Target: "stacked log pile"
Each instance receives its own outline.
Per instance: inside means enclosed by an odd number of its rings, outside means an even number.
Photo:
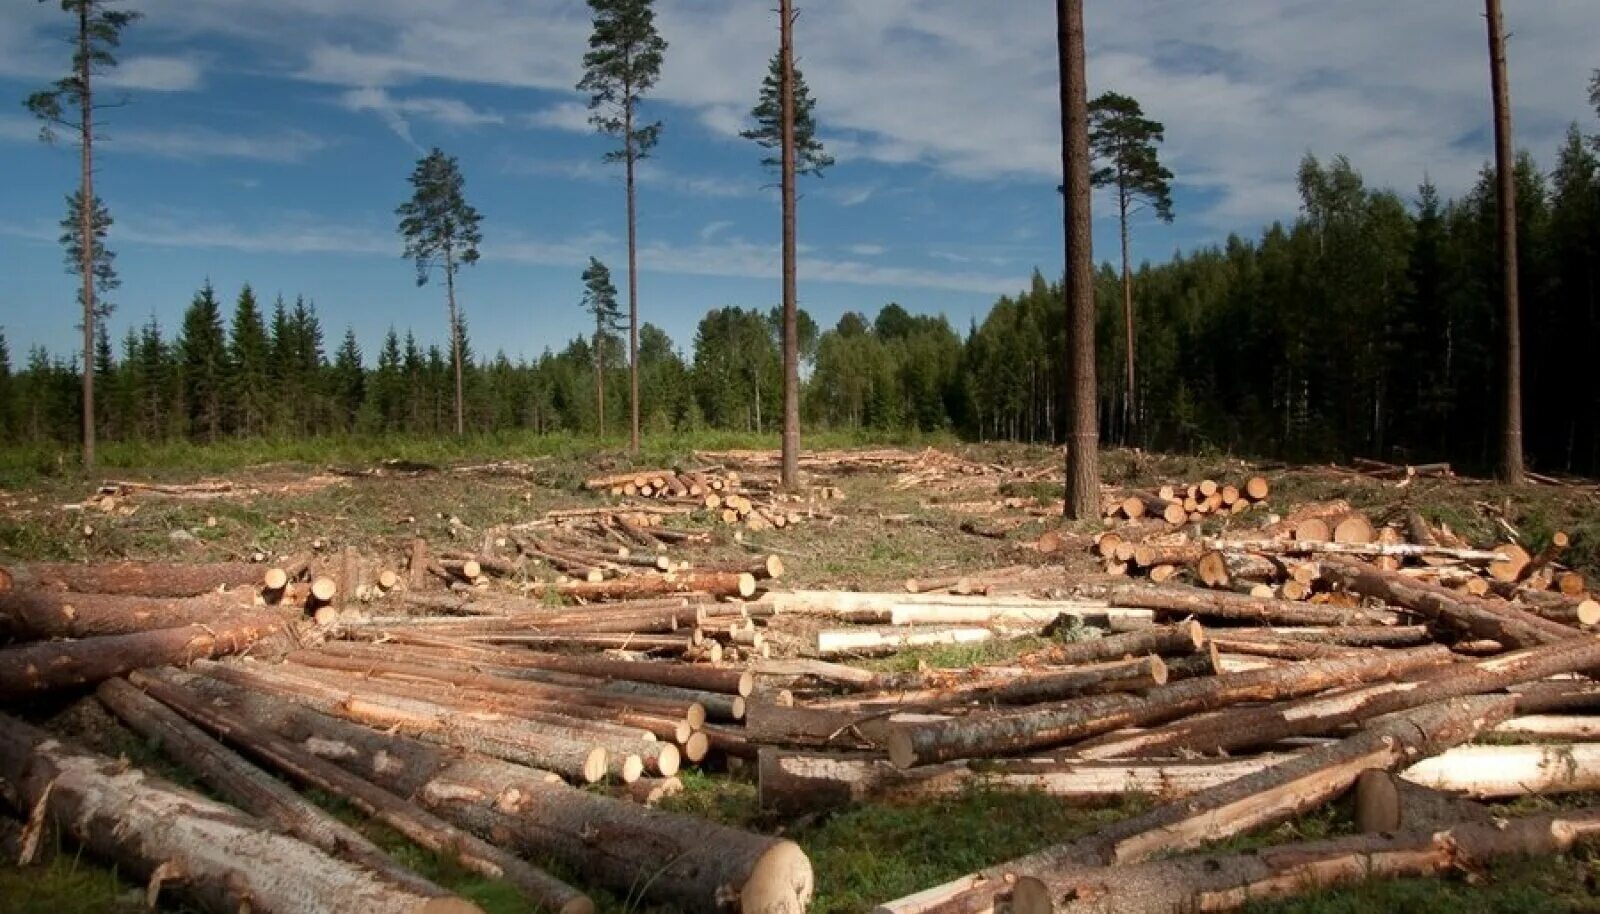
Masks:
[[[786,527],[809,518],[828,515],[826,503],[843,499],[843,492],[835,486],[822,485],[811,487],[804,494],[780,492],[776,475],[762,473],[746,476],[717,467],[695,471],[680,471],[673,469],[648,470],[594,477],[584,482],[587,491],[608,493],[614,497],[648,500],[680,507],[686,511],[701,512],[725,524],[758,531]]]

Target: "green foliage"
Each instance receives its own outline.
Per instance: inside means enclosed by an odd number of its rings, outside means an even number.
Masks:
[[[779,151],[780,155],[768,155],[762,159],[762,166],[771,169],[781,168],[782,130],[782,60],[780,51],[772,58],[768,74],[764,77],[758,101],[751,113],[756,125],[741,132],[741,137],[754,141],[766,149]],[[795,173],[819,175],[835,162],[816,135],[815,102],[797,64],[793,69]]]
[[[91,272],[95,293],[94,317],[97,321],[109,315],[115,307],[104,296],[120,287],[121,283],[114,266],[115,254],[106,247],[105,241],[113,220],[102,198],[96,194],[89,215],[89,241]],[[78,190],[67,196],[67,213],[60,223],[62,233],[59,239],[64,249],[64,261],[66,273],[80,276],[85,251],[82,190]],[[84,289],[80,286],[75,291],[80,307],[84,305]]]
[[[210,441],[216,441],[222,434],[228,365],[227,344],[219,304],[211,284],[208,280],[193,299],[184,316],[181,334],[177,345],[182,383],[182,397],[186,410],[189,434]]]
[[[1148,204],[1162,221],[1172,222],[1171,172],[1160,164],[1156,148],[1164,139],[1164,126],[1159,122],[1146,118],[1138,100],[1113,92],[1106,92],[1089,103],[1091,153],[1101,164],[1091,175],[1092,186],[1114,189],[1121,213],[1127,214],[1137,205]]]
[[[273,400],[269,384],[270,342],[263,316],[249,285],[245,285],[240,292],[236,304],[229,343],[229,371],[228,385],[231,427],[244,436],[263,434],[266,430]]]
[[[606,160],[632,162],[646,157],[658,141],[662,125],[659,121],[643,124],[638,121],[637,107],[641,98],[658,80],[667,43],[655,29],[652,0],[588,0],[594,16],[589,51],[583,57],[584,75],[575,88],[588,94],[591,122],[600,133],[621,140],[622,148],[607,153]]]
[[[414,194],[395,211],[400,218],[399,231],[405,239],[404,257],[415,262],[418,286],[426,284],[434,268],[442,266],[451,282],[458,265],[475,263],[479,258],[478,246],[482,240],[480,228],[481,216],[464,198],[464,179],[456,159],[436,147],[418,161],[410,179]]]
[[[122,30],[143,16],[139,12],[115,9],[117,0],[60,0],[61,10],[73,17],[71,72],[45,89],[34,92],[25,101],[26,107],[42,122],[41,139],[52,143],[61,129],[77,134],[81,142],[84,122],[92,119],[92,111],[106,106],[94,104],[92,98],[92,78],[117,64],[113,51],[120,45]]]

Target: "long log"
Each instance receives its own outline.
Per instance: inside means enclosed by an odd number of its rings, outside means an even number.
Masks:
[[[1113,606],[1149,609],[1162,614],[1186,614],[1208,619],[1268,625],[1342,626],[1355,625],[1392,624],[1396,619],[1392,613],[1356,609],[1348,610],[1327,606],[1310,606],[1294,602],[1170,585],[1155,587],[1127,585],[1112,588],[1106,597]]]
[[[221,744],[184,718],[124,679],[111,679],[101,683],[96,693],[97,699],[130,728],[154,744],[176,764],[194,774],[201,783],[227,801],[327,853],[371,871],[388,882],[424,896],[445,897],[450,894],[401,865],[365,837],[303,797],[299,793]]]
[[[685,910],[793,914],[803,912],[813,889],[811,863],[793,842],[745,832],[695,817],[649,809],[550,780],[540,772],[492,759],[460,753],[333,718],[255,692],[199,677],[186,677],[209,699],[225,701],[237,714],[363,777],[380,780],[439,815],[534,859],[554,859],[621,894],[680,905]],[[162,670],[160,677],[177,681],[184,675]]]
[[[1508,647],[1526,647],[1574,637],[1580,634],[1567,627],[1505,604],[1496,605],[1487,601],[1464,596],[1446,588],[1421,582],[1397,573],[1359,564],[1324,563],[1323,571],[1325,580],[1352,592],[1400,606],[1438,622],[1460,628],[1480,638],[1492,639]]]
[[[761,808],[784,815],[812,814],[868,801],[907,801],[960,793],[978,784],[1017,790],[1035,790],[1077,803],[1094,804],[1117,802],[1134,793],[1168,801],[1254,773],[1286,760],[1282,754],[1221,761],[1099,762],[1048,758],[1036,759],[986,760],[981,763],[954,762],[902,771],[880,755],[869,753],[824,753],[767,747],[760,748],[758,771],[758,797]]]
[[[96,856],[115,863],[120,872],[147,884],[147,899],[168,891],[202,910],[224,914],[247,910],[277,914],[367,914],[376,910],[420,914],[476,914],[478,907],[462,900],[421,893],[383,880],[378,874],[332,857],[307,843],[276,831],[238,810],[150,776],[120,761],[76,750],[20,720],[0,716],[0,777],[19,806],[53,822]]]
[[[1206,640],[1206,633],[1199,623],[1193,620],[1186,620],[1175,624],[1110,635],[1103,637],[1054,645],[1033,655],[1030,659],[1043,663],[1058,665],[1067,665],[1115,660],[1130,656],[1152,655],[1167,656],[1183,656],[1199,652]]]
[[[1564,743],[1515,746],[1463,746],[1419,763],[1403,772],[1405,780],[1435,789],[1478,799],[1499,799],[1524,796],[1594,791],[1600,788],[1600,743]]]
[[[1600,741],[1600,717],[1585,715],[1563,715],[1529,714],[1510,719],[1495,728],[1494,733],[1500,737],[1540,741],[1557,740],[1579,742],[1589,742]],[[1519,694],[1519,714],[1524,704]]]
[[[881,677],[876,673],[847,665],[808,659],[763,659],[755,662],[751,669],[755,676],[775,681],[794,682],[800,680],[812,680],[851,691],[873,691],[881,686]]]
[[[270,765],[297,782],[344,798],[364,814],[392,828],[421,847],[455,861],[465,869],[490,878],[506,880],[534,902],[564,914],[594,914],[593,902],[580,892],[525,861],[431,814],[398,795],[358,777],[276,734],[263,732],[244,718],[199,698],[192,692],[156,679],[141,679],[138,685],[158,700],[197,725]]]
[[[1600,661],[1600,640],[1570,640],[1493,657],[1437,672],[1425,680],[1385,682],[1290,703],[1244,709],[1211,717],[1181,721],[1129,735],[1098,741],[1095,746],[1080,749],[1086,758],[1144,757],[1153,754],[1184,751],[1216,752],[1269,743],[1292,737],[1318,735],[1376,716],[1453,698],[1496,691],[1518,684],[1595,667]]]
[[[1333,627],[1305,626],[1273,628],[1243,627],[1218,629],[1225,637],[1255,641],[1278,641],[1311,643],[1352,647],[1375,647],[1394,648],[1415,647],[1433,643],[1433,635],[1426,626],[1370,626],[1354,625]]]
[[[1114,628],[1145,627],[1151,613],[1116,609],[1099,600],[1046,600],[1009,596],[972,596],[939,594],[865,593],[838,591],[789,591],[765,593],[758,605],[771,608],[777,614],[818,615],[871,624],[897,623],[984,624],[991,622],[1048,623],[1063,615],[1078,617],[1086,622]]]
[[[950,628],[910,630],[903,628],[884,630],[865,628],[851,628],[840,630],[819,630],[816,634],[816,654],[820,657],[863,656],[880,656],[918,647],[983,643],[996,639],[996,633],[989,628]]]
[[[1489,563],[1503,558],[1501,552],[1407,543],[1367,542],[1334,542],[1315,540],[1287,540],[1269,539],[1255,540],[1209,539],[1202,542],[1205,548],[1230,553],[1253,553],[1261,555],[1333,555],[1369,558],[1382,557],[1407,558],[1442,558],[1460,562]]]
[[[1383,652],[1203,678],[1190,679],[1154,689],[1138,697],[1122,694],[1095,696],[1017,711],[895,727],[887,744],[893,761],[902,768],[954,759],[1012,753],[1050,747],[1125,727],[1143,726],[1247,700],[1270,701],[1318,692],[1338,685],[1397,676],[1413,670],[1449,662],[1451,655],[1447,647],[1437,645],[1403,651]]]
[[[253,594],[239,592],[210,594],[187,598],[173,598],[77,593],[49,590],[14,590],[0,593],[0,627],[20,639],[81,638],[132,633],[213,622],[220,617],[246,612],[262,612],[253,603]]]
[[[208,624],[66,641],[41,642],[0,650],[0,701],[51,690],[89,685],[141,668],[166,665],[184,665],[202,658],[212,658],[245,651],[261,640],[286,629],[285,617],[269,609],[215,619]]]
[[[1122,867],[1285,820],[1318,806],[1348,789],[1364,771],[1374,768],[1391,770],[1466,741],[1513,712],[1514,700],[1504,697],[1474,697],[1431,705],[1369,723],[1362,731],[1336,743],[1311,750],[1270,768],[1191,795],[1182,803],[1164,805],[1086,835],[952,882],[931,892],[960,901],[944,910],[991,911],[994,899],[1011,887],[1014,909],[1049,912],[1054,898],[1073,896],[1084,867]],[[893,903],[876,909],[881,914],[938,910],[919,901],[909,907]]]
[[[260,583],[264,566],[248,563],[183,564],[148,562],[121,562],[96,564],[38,563],[12,568],[17,588],[65,590],[73,592],[132,595],[151,597],[185,597],[199,595],[222,588],[241,587]]]
[[[1416,784],[1383,770],[1374,769],[1361,773],[1353,792],[1356,827],[1367,834],[1421,829],[1444,830],[1469,822],[1489,822],[1495,818],[1488,808],[1476,802]],[[1445,755],[1458,751],[1463,747],[1446,751]]]
[[[1444,830],[1426,828],[1286,844],[1245,852],[1196,855],[1111,869],[1083,867],[1060,883],[1070,883],[1071,895],[1039,891],[1031,882],[1013,893],[1012,908],[1015,914],[1176,914],[1231,911],[1255,902],[1319,892],[1372,879],[1432,876],[1457,872],[1476,872],[1494,860],[1559,855],[1580,844],[1592,844],[1600,835],[1600,811],[1571,810],[1506,821],[1457,823]]]
[[[586,581],[563,584],[526,584],[529,594],[554,594],[570,598],[597,601],[618,601],[685,593],[704,593],[719,597],[750,598],[756,593],[757,586],[754,576],[747,573],[689,572],[679,574],[634,576],[599,582]]]

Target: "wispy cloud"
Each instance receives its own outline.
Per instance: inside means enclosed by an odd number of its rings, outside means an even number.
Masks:
[[[520,120],[527,126],[546,128],[578,133],[591,133],[595,129],[590,121],[591,112],[586,105],[575,102],[566,102],[524,115]]]
[[[863,243],[852,245],[847,249],[850,253],[856,256],[874,257],[881,256],[887,253],[887,248],[880,244]]]
[[[684,174],[666,168],[655,162],[647,160],[636,166],[636,178],[640,183],[683,195],[704,198],[734,199],[754,197],[772,190],[756,181]],[[546,159],[523,156],[511,156],[504,160],[502,168],[508,174],[558,178],[592,182],[613,182],[621,179],[623,172],[619,167],[594,159]]]
[[[166,56],[140,56],[121,59],[117,66],[106,73],[104,79],[108,85],[122,89],[162,92],[184,92],[200,89],[202,82],[202,69],[198,62],[190,58]]]
[[[329,140],[303,130],[294,129],[251,135],[200,127],[145,128],[111,126],[97,136],[97,141],[106,143],[111,149],[158,157],[192,161],[235,159],[273,163],[298,163],[333,144]],[[39,123],[28,118],[0,115],[0,141],[27,142],[36,141],[39,136]]]
[[[398,97],[381,88],[365,87],[344,91],[337,100],[340,107],[353,112],[369,112],[378,115],[393,132],[413,148],[420,148],[413,135],[411,120],[418,119],[449,127],[468,128],[504,124],[506,118],[493,112],[481,111],[458,99],[439,97]]]

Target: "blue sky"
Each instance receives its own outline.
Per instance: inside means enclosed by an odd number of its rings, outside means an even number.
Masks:
[[[155,317],[172,330],[195,288],[209,276],[228,303],[247,280],[264,299],[302,294],[317,303],[331,344],[352,325],[370,358],[387,326],[412,327],[424,341],[445,337],[442,289],[415,286],[392,215],[418,153],[436,144],[461,159],[470,198],[484,215],[483,261],[462,276],[461,295],[477,351],[533,356],[584,331],[578,274],[592,253],[626,280],[621,168],[600,162],[608,141],[593,134],[575,90],[590,24],[582,0],[388,0],[379,4],[328,0],[132,0],[147,17],[128,31],[115,80],[130,104],[108,112],[97,186],[117,220],[110,239],[122,278],[112,332]],[[1053,9],[1046,0],[814,0],[803,2],[796,43],[836,168],[801,185],[801,302],[826,326],[843,313],[898,301],[913,311],[945,314],[961,329],[1002,293],[1022,288],[1035,266],[1053,275],[1061,264]],[[1135,257],[1156,258],[1295,216],[1294,170],[1302,154],[1349,154],[1371,182],[1411,189],[1426,172],[1450,194],[1468,186],[1490,151],[1482,5],[1470,0],[1234,0],[1127,0],[1089,3],[1091,92],[1113,89],[1136,96],[1169,131],[1164,157],[1177,176],[1175,225],[1137,224]],[[640,184],[641,314],[687,348],[700,315],[719,305],[770,306],[779,299],[777,201],[754,145],[738,137],[777,38],[771,4],[754,0],[657,0],[659,27],[669,43],[662,81],[646,106],[666,129]],[[57,225],[76,177],[76,151],[42,146],[20,100],[64,70],[66,17],[55,2],[0,5],[0,103],[0,166],[0,319],[16,360],[34,343],[64,354],[74,347],[73,280],[62,271]],[[1589,70],[1600,65],[1600,19],[1593,0],[1537,0],[1508,10],[1518,143],[1547,158],[1570,120],[1591,117],[1584,99]],[[1115,255],[1115,225],[1097,211],[1097,259]]]

